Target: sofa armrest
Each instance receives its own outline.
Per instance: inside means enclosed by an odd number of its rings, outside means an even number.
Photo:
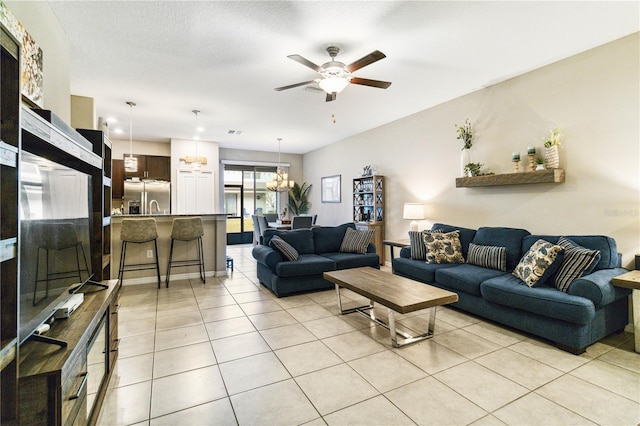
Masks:
[[[252,256],[259,262],[270,268],[274,272],[278,263],[283,261],[282,255],[279,252],[268,246],[262,245],[258,245],[253,248],[252,252]]]
[[[400,253],[400,257],[408,259],[412,258],[411,257],[411,250],[410,246],[406,246],[406,247],[401,248]]]
[[[611,283],[611,279],[616,276],[628,272],[628,270],[621,268],[612,268],[599,270],[575,280],[570,284],[567,293],[573,295],[584,297],[590,299],[594,304],[596,309],[600,307],[608,304],[620,297],[620,291],[625,290],[614,287]]]
[[[374,244],[370,243],[369,244],[367,247],[367,249],[366,253],[376,253],[376,246]]]

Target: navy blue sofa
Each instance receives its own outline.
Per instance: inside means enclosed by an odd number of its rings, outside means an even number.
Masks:
[[[272,291],[279,297],[297,293],[334,288],[334,284],[323,278],[323,272],[359,267],[371,266],[379,269],[379,257],[373,244],[368,245],[366,254],[340,252],[339,250],[347,228],[356,229],[354,222],[334,227],[315,227],[310,229],[282,230],[267,229],[263,235],[263,243],[254,247],[251,254],[257,260],[257,275],[260,283],[264,285]],[[299,258],[294,261],[289,261],[277,250],[270,247],[270,241],[275,234],[291,245],[299,254]]]
[[[512,228],[484,227],[477,230],[437,223],[433,225],[432,230],[440,229],[446,232],[459,231],[463,254],[466,260],[470,244],[507,247],[506,272],[468,264],[428,264],[423,260],[412,260],[410,247],[404,247],[400,253],[400,257],[393,259],[393,270],[396,274],[458,293],[459,300],[451,306],[552,341],[560,348],[575,354],[581,353],[590,345],[610,334],[623,331],[628,322],[628,289],[613,287],[610,278],[628,271],[620,267],[622,257],[617,251],[615,240],[605,236],[565,236],[577,244],[592,250],[599,249],[601,257],[592,272],[572,281],[566,292],[556,289],[551,278],[547,283],[531,288],[511,273],[522,256],[540,238],[555,245],[561,236],[531,235],[527,230]]]

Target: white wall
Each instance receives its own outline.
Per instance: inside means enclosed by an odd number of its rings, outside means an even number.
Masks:
[[[462,97],[304,155],[304,180],[319,188],[321,176],[342,174],[342,204],[321,204],[320,191],[312,191],[313,210],[323,224],[339,224],[351,220],[351,178],[366,165],[375,165],[386,178],[386,238],[405,238],[409,223],[402,219],[402,207],[404,202],[424,202],[427,219],[420,227],[428,227],[435,221],[470,227],[489,226],[521,227],[538,234],[603,234],[615,238],[625,266],[631,267],[634,255],[640,253],[640,96],[639,71],[640,33],[632,35],[521,76]],[[527,146],[532,145],[542,150],[542,141],[551,127],[559,127],[564,133],[560,164],[566,171],[566,183],[476,188],[455,188],[455,178],[459,175],[461,142],[456,137],[454,124],[461,124],[468,116],[475,128],[474,162],[482,162],[492,173],[512,172],[511,153],[518,150],[525,158]]]

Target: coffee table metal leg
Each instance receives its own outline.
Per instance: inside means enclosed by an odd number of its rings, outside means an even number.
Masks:
[[[389,329],[392,345],[393,347],[398,348],[421,341],[426,339],[433,338],[435,327],[436,311],[437,307],[432,307],[429,315],[428,328],[428,332],[414,336],[412,336],[402,331],[396,330],[394,314],[396,312],[389,308],[387,308],[388,314],[388,326],[387,326],[379,320],[374,320],[379,324]],[[405,338],[398,341],[398,336]]]
[[[375,317],[373,310],[374,306],[374,301],[370,300],[370,304],[347,309],[343,309],[341,301],[340,285],[335,284],[338,299],[338,303],[339,313],[342,315],[357,312],[369,318],[374,321],[379,321]],[[370,311],[369,315],[363,311]]]

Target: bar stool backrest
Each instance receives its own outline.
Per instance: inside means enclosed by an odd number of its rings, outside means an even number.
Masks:
[[[158,238],[157,225],[155,218],[145,218],[143,219],[123,219],[121,227],[121,240],[129,242],[140,243],[151,241]]]
[[[43,243],[42,248],[49,249],[60,250],[77,246],[79,243],[75,227],[71,222],[60,222],[58,223],[44,223],[42,226],[43,235],[42,236]]]
[[[173,218],[172,233],[171,238],[176,240],[187,241],[193,240],[202,237],[204,234],[203,226],[201,217],[191,217],[187,218]]]

